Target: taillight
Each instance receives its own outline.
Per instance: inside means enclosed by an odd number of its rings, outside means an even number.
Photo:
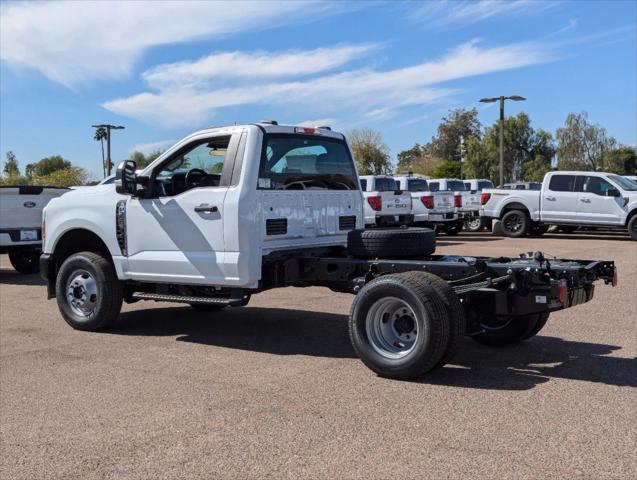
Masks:
[[[420,199],[424,206],[428,209],[433,209],[434,207],[434,200],[433,196],[429,195],[427,196],[422,196]]]
[[[566,304],[568,297],[568,284],[566,279],[560,279],[558,285],[558,298],[561,304]]]
[[[462,196],[460,195],[455,195],[454,198],[454,206],[457,207],[462,207]]]
[[[614,287],[618,285],[618,274],[617,267],[614,267],[614,271],[612,281],[612,286]]]
[[[374,211],[380,211],[382,207],[382,201],[380,196],[375,196],[373,197],[368,197],[367,200],[369,204]]]
[[[481,205],[485,205],[489,200],[491,196],[491,194],[489,193],[482,193],[480,199]]]

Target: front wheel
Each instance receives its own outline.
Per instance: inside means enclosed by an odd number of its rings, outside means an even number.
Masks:
[[[122,287],[110,262],[101,255],[91,252],[81,252],[72,255],[65,260],[59,270],[56,281],[56,298],[61,313],[67,323],[72,327],[79,330],[94,331],[103,329],[110,325],[118,316],[121,309],[123,296]]]
[[[628,228],[628,232],[633,240],[637,240],[637,214],[635,215],[633,215],[633,216],[628,223],[627,228]]]
[[[501,220],[501,226],[503,234],[508,237],[517,238],[521,237],[527,234],[530,228],[530,219],[524,211],[518,210],[512,210],[505,213]]]
[[[14,269],[20,273],[25,274],[29,274],[38,273],[39,269],[39,264],[40,250],[17,250],[9,252],[9,260]]]

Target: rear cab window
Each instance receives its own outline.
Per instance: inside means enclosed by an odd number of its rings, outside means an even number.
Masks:
[[[427,181],[424,179],[409,179],[407,183],[408,191],[413,192],[422,192],[429,191],[429,187]]]
[[[344,141],[338,139],[316,135],[278,134],[266,134],[264,140],[258,178],[258,189],[275,190],[291,190],[295,189],[318,190],[358,190],[359,186],[356,175],[353,160]]]
[[[447,191],[464,191],[469,190],[465,187],[465,183],[459,180],[449,180],[451,181],[447,181]]]
[[[478,190],[488,189],[490,188],[494,188],[493,183],[490,181],[479,181],[478,184]]]
[[[551,177],[549,185],[549,190],[557,192],[573,192],[575,188],[575,183],[576,175],[555,175]]]
[[[388,191],[392,191],[399,190],[399,186],[395,179],[389,178],[380,177],[375,179],[375,191],[383,192]]]

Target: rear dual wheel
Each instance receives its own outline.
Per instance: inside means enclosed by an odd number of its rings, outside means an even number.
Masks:
[[[410,379],[417,378],[450,360],[457,350],[465,328],[464,313],[459,300],[447,283],[435,276],[424,272],[408,272],[382,276],[373,280],[363,287],[353,302],[349,323],[350,336],[354,349],[365,365],[381,376],[397,379]]]

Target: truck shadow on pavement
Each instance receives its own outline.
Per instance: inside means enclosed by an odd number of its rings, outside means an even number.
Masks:
[[[356,355],[350,343],[346,315],[275,308],[250,307],[244,308],[228,308],[218,312],[203,312],[184,307],[174,307],[123,312],[118,323],[106,332],[119,335],[144,336],[177,336],[178,341],[280,355],[305,355],[309,356],[354,359]],[[619,386],[637,387],[637,359],[607,356],[622,347],[610,345],[571,341],[555,337],[537,336],[524,343],[506,348],[488,348],[467,339],[463,342],[460,352],[450,364],[425,376],[420,383],[469,388],[505,390],[527,390],[553,379],[570,379]]]
[[[0,284],[23,285],[46,285],[46,282],[37,274],[23,274],[19,273],[12,269],[0,268]]]

